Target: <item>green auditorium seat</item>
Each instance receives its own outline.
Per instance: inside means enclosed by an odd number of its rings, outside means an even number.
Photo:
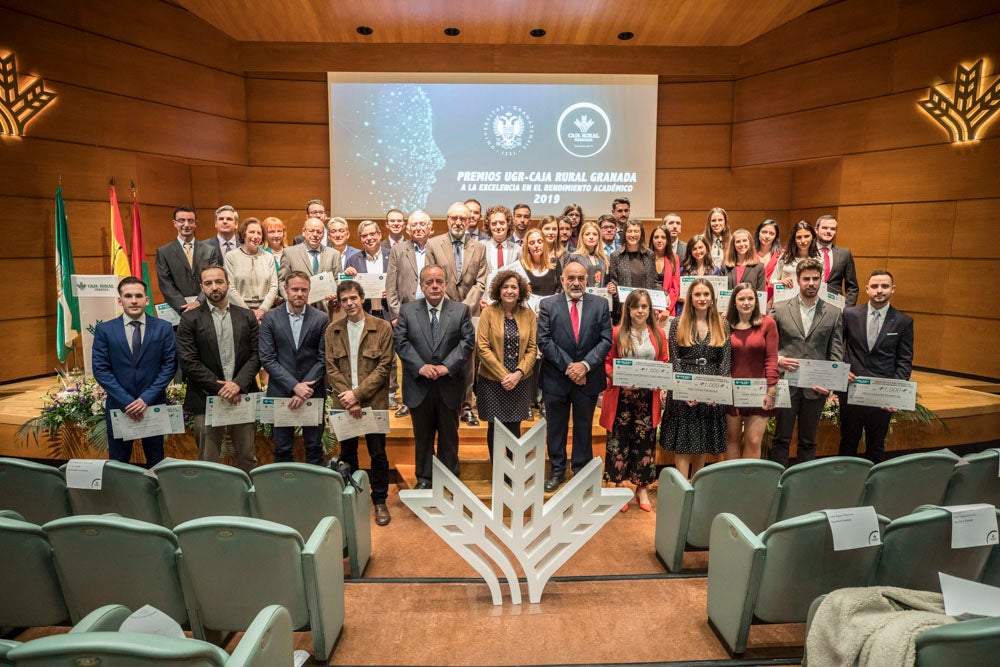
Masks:
[[[162,525],[162,517],[159,505],[157,480],[153,477],[146,475],[146,470],[141,467],[116,461],[107,461],[103,470],[102,488],[98,490],[90,489],[66,489],[74,515],[86,515],[117,514],[121,516],[151,523]]]
[[[65,479],[59,469],[54,467],[16,458],[0,457],[0,509],[12,510],[17,512],[28,521],[40,525],[54,519],[70,515],[72,512],[67,494]]]
[[[818,510],[860,506],[860,501],[868,473],[872,465],[870,461],[861,458],[836,456],[822,458],[792,466],[783,473],[779,481],[779,498],[776,520],[779,521]]]
[[[941,504],[950,478],[958,458],[950,452],[925,452],[901,456],[881,462],[872,467],[865,484],[861,506],[874,506],[878,513],[894,519],[907,515],[917,507],[924,504],[937,505]]]
[[[995,506],[1000,505],[1000,473],[997,468],[1000,463],[1000,454],[994,450],[989,450],[963,457],[968,465],[956,465],[950,477],[944,499],[941,504],[947,506],[980,503],[989,503]]]
[[[252,516],[249,493],[251,485],[250,477],[241,470],[232,466],[206,461],[178,461],[165,461],[155,468],[166,526],[172,527],[189,520],[209,516]]]
[[[0,518],[0,552],[2,559],[0,570],[0,628],[9,628],[58,625],[68,621],[69,615],[53,562],[52,551],[48,540],[42,528],[34,524],[9,518]]]

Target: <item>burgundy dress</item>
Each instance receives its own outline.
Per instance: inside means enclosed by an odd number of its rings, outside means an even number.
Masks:
[[[766,378],[769,387],[775,385],[778,380],[777,356],[778,346],[778,333],[775,321],[770,316],[763,316],[762,326],[745,329],[731,328],[731,378]],[[754,415],[771,416],[775,412],[757,408],[738,408],[728,405],[727,414],[731,416],[749,416]]]

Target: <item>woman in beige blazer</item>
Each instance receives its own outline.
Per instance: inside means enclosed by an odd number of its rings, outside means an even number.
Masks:
[[[512,270],[498,272],[489,288],[489,295],[492,303],[481,312],[477,335],[477,351],[479,367],[476,389],[479,418],[488,422],[487,438],[491,460],[493,456],[494,422],[499,421],[516,437],[520,437],[521,422],[529,418],[529,379],[537,357],[536,334],[537,326],[535,313],[525,305],[529,292],[527,282],[521,274]]]

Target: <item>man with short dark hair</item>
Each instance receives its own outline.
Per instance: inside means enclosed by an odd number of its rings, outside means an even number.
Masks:
[[[165,301],[179,314],[199,306],[197,299],[204,300],[197,276],[197,267],[206,264],[222,265],[223,261],[218,245],[196,240],[197,217],[194,209],[187,206],[177,206],[173,212],[173,223],[178,235],[176,239],[158,248],[156,252],[155,263],[158,285]]]
[[[328,241],[326,229],[326,225],[329,218],[323,200],[318,199],[308,200],[306,207],[306,218],[313,218],[318,220],[322,223],[324,228],[323,237],[321,241],[321,245],[328,246]],[[304,242],[304,235],[300,234],[294,237],[293,244],[298,244]]]
[[[403,401],[409,408],[413,426],[417,489],[431,489],[435,436],[437,436],[437,456],[452,473],[459,476],[458,443],[459,412],[466,389],[466,372],[474,344],[475,334],[468,308],[465,304],[446,298],[446,274],[442,267],[428,263],[421,269],[420,280],[423,297],[401,305],[394,333],[395,348],[403,366]]]
[[[470,198],[463,203],[469,211],[469,220],[467,230],[467,235],[471,238],[483,242],[487,241],[490,237],[489,233],[483,231],[480,224],[482,215],[482,206],[480,202],[474,198]]]
[[[841,310],[826,304],[819,297],[823,268],[822,263],[813,258],[806,258],[795,267],[799,288],[799,296],[774,305],[773,317],[777,325],[779,337],[778,368],[784,371],[798,370],[800,358],[843,362],[843,343]],[[798,425],[797,462],[809,461],[815,457],[816,435],[822,411],[828,398],[835,394],[827,387],[817,386],[811,388],[789,387],[791,407],[777,409],[776,431],[773,438],[770,459],[783,465],[788,466],[790,440],[797,421]]]
[[[392,328],[385,320],[366,314],[362,307],[366,297],[363,288],[355,281],[345,280],[338,284],[337,295],[344,317],[333,321],[327,330],[324,343],[326,351],[326,375],[332,390],[332,398],[335,409],[347,410],[354,419],[362,417],[362,408],[388,410],[388,401],[390,368],[393,357]],[[386,503],[390,478],[389,464],[386,453],[386,434],[373,432],[364,435],[371,462],[371,493],[377,525],[384,526],[392,520]],[[359,469],[358,450],[359,439],[356,437],[340,441],[341,459],[350,465],[352,470]]]
[[[165,403],[165,391],[176,371],[175,337],[172,327],[166,321],[147,316],[145,310],[149,302],[144,281],[135,277],[126,277],[118,283],[118,301],[125,313],[121,316],[98,324],[95,329],[92,351],[92,365],[94,378],[106,392],[105,417],[110,460],[128,463],[131,455],[133,442],[114,437],[111,421],[111,410],[121,410],[127,418],[137,421],[142,420],[149,406]],[[163,459],[163,434],[141,439],[147,467],[152,467]]]
[[[266,312],[260,323],[259,338],[259,356],[262,367],[268,373],[267,396],[291,399],[288,407],[293,410],[300,409],[307,400],[316,399],[321,402],[325,399],[325,377],[324,338],[329,319],[321,310],[307,307],[310,289],[310,276],[302,271],[290,271],[285,280],[285,304]],[[307,463],[325,465],[322,438],[325,410],[321,410],[319,425],[301,427]],[[293,462],[293,447],[294,427],[273,427],[275,462]]]
[[[666,229],[669,235],[669,241],[672,247],[674,254],[677,258],[678,262],[682,263],[686,255],[687,243],[681,240],[680,236],[682,228],[682,220],[679,214],[672,212],[665,215],[662,220],[662,224]]]
[[[553,492],[563,483],[567,461],[567,438],[571,410],[573,423],[572,472],[577,473],[593,458],[592,441],[593,416],[598,397],[606,386],[605,358],[612,345],[612,327],[607,300],[585,292],[587,284],[587,269],[580,263],[574,260],[567,263],[560,278],[564,293],[543,298],[539,307],[537,341],[542,360],[539,384],[546,409],[548,454],[551,465],[550,475],[543,485],[546,492]]]
[[[861,376],[909,380],[912,368],[914,337],[914,323],[912,318],[891,306],[890,300],[895,288],[893,275],[885,270],[875,270],[866,284],[867,304],[845,308],[842,315],[845,353],[844,360],[851,365],[850,382]],[[875,464],[884,459],[884,444],[894,409],[848,404],[846,393],[840,393],[840,418],[841,436],[839,452],[840,456],[856,456],[860,440],[863,434],[866,449],[865,456]]]
[[[236,451],[237,466],[248,473],[257,465],[254,447],[255,421],[227,426],[205,426],[206,397],[211,396],[235,404],[246,394],[258,391],[256,376],[260,368],[258,352],[258,321],[253,311],[228,303],[229,281],[225,270],[219,266],[207,266],[200,271],[202,289],[206,295],[206,302],[197,308],[184,313],[177,331],[177,350],[187,383],[184,409],[194,417],[194,429],[199,448],[199,460],[216,462],[220,460],[222,442],[227,431]]]
[[[838,227],[838,222],[833,215],[821,215],[817,220],[815,228],[817,244],[824,267],[823,280],[830,292],[844,296],[848,307],[856,305],[859,292],[859,288],[853,255],[849,249],[834,245]]]
[[[513,222],[509,239],[510,243],[514,244],[520,248],[523,244],[523,241],[531,222],[531,210],[528,204],[520,203],[514,206],[513,211]]]
[[[601,243],[604,249],[606,256],[610,259],[612,253],[622,247],[617,221],[612,215],[604,214],[598,218],[597,222],[600,229],[601,239]]]
[[[382,242],[382,246],[390,250],[401,242],[405,240],[404,231],[406,224],[406,220],[403,212],[398,209],[390,209],[386,214],[386,237]]]

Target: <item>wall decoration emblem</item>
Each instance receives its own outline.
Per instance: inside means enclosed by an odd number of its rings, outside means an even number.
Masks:
[[[19,84],[14,53],[0,57],[0,135],[22,136],[26,125],[56,97],[54,93],[44,90],[44,80],[38,78],[21,91]]]
[[[401,490],[400,499],[483,577],[489,587],[494,605],[502,604],[501,585],[492,563],[497,565],[506,579],[513,604],[521,604],[521,592],[517,574],[504,548],[513,555],[525,574],[530,603],[538,603],[548,579],[629,501],[634,492],[626,488],[602,488],[602,459],[595,457],[548,501],[544,502],[545,442],[546,427],[543,419],[518,440],[500,424],[496,424],[492,501],[489,509],[435,457],[432,490]]]
[[[952,143],[964,142],[977,140],[984,126],[1000,111],[1000,76],[982,93],[984,60],[980,60],[970,67],[958,65],[953,96],[949,97],[937,87],[929,88],[928,98],[918,102],[919,106],[946,130]]]

